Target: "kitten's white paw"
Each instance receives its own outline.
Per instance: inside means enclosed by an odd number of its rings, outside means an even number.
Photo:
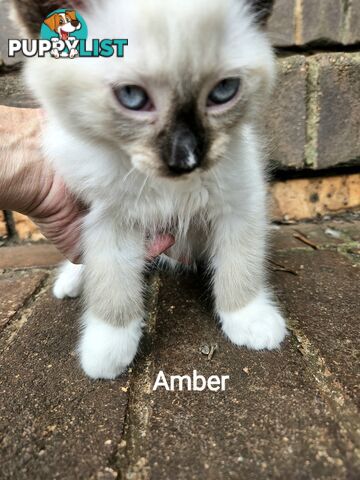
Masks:
[[[75,265],[70,262],[66,262],[61,268],[57,279],[54,284],[53,291],[54,296],[59,299],[63,299],[66,297],[75,298],[79,296],[81,292],[82,287],[83,273],[83,265]]]
[[[278,309],[271,301],[265,293],[262,293],[251,302],[244,308],[234,312],[219,314],[223,330],[226,336],[235,344],[241,346],[245,346],[251,349],[259,350],[264,349],[274,349],[278,348],[285,337],[287,333],[285,321]]]
[[[92,379],[114,379],[124,372],[127,367],[131,364],[136,354],[142,330],[142,320],[134,321],[126,327],[116,327],[102,321],[88,311],[84,317],[84,327],[78,349],[81,365],[85,373]]]

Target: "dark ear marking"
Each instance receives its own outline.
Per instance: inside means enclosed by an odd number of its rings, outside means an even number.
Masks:
[[[12,0],[12,5],[15,11],[17,19],[31,36],[35,38],[39,36],[41,27],[42,24],[49,14],[58,9],[65,8],[72,10],[77,7],[82,6],[82,0]]]
[[[250,6],[250,7],[255,14],[255,17],[257,21],[260,25],[265,25],[272,12],[275,1],[276,0],[247,0]]]

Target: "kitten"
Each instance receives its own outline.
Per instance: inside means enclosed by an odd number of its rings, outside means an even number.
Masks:
[[[254,349],[277,349],[286,335],[285,322],[273,300],[267,284],[264,265],[268,227],[262,145],[256,131],[256,122],[273,84],[275,75],[274,55],[262,27],[271,9],[271,0],[198,0],[194,1],[162,0],[98,0],[87,2],[71,2],[66,5],[75,8],[86,19],[90,38],[129,38],[124,58],[80,58],[58,62],[51,57],[31,59],[26,68],[26,79],[47,113],[48,123],[43,139],[45,153],[73,191],[91,207],[83,230],[84,267],[67,263],[62,268],[54,288],[56,297],[76,296],[84,289],[85,307],[79,351],[82,368],[90,378],[116,378],[134,360],[141,334],[145,315],[143,298],[146,238],[155,237],[158,232],[175,232],[176,242],[170,253],[173,259],[206,260],[211,271],[216,313],[224,333],[234,344]],[[14,0],[18,16],[32,35],[36,35],[45,16],[65,3]]]

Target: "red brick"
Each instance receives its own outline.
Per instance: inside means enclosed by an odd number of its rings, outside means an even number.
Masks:
[[[273,11],[273,13],[269,20],[268,29],[273,45],[280,46],[289,46],[294,44],[294,16],[296,0],[276,0]]]
[[[344,9],[342,0],[304,0],[301,24],[302,33],[296,41],[296,44],[321,43],[342,43],[342,28],[344,21]]]
[[[348,54],[337,53],[333,54],[318,54],[310,60],[317,63],[318,73],[318,101],[317,164],[317,168],[325,168],[353,161],[359,164],[360,158],[360,78],[360,53]]]
[[[357,0],[350,2],[349,6],[348,27],[345,32],[345,43],[350,44],[360,43],[360,2]]]
[[[269,32],[274,44],[278,47],[314,45],[321,46],[332,44],[354,45],[360,41],[360,2],[356,0],[276,0],[274,7],[273,14],[269,22]]]
[[[300,55],[287,57],[279,60],[279,76],[277,85],[269,108],[266,122],[268,129],[269,138],[271,149],[271,159],[282,167],[302,168],[304,166],[306,133],[306,77],[307,77],[305,57]]]

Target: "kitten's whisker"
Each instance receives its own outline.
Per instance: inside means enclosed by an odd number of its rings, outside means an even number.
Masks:
[[[136,168],[134,167],[132,168],[131,168],[129,172],[124,176],[121,182],[123,185],[126,181],[135,170]]]
[[[230,162],[234,162],[235,158],[234,160],[234,157],[231,157],[224,154],[223,154],[219,157],[223,160]]]
[[[142,185],[136,200],[135,205],[136,206],[137,206],[142,194],[143,194],[144,190],[148,180],[149,180],[149,176],[146,176],[146,177]]]

